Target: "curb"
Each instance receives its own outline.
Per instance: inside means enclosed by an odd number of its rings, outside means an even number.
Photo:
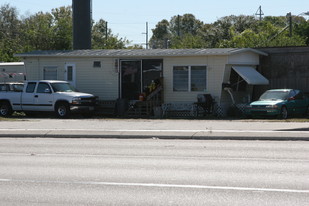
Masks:
[[[98,131],[92,130],[27,130],[25,129],[15,130],[1,130],[0,138],[102,138],[109,139],[113,138],[120,139],[177,139],[200,140],[260,140],[283,141],[309,141],[309,132],[281,131],[219,131],[221,130],[211,131],[206,130],[200,131],[189,131],[184,130],[180,131],[162,130],[159,131],[149,130],[96,130]]]

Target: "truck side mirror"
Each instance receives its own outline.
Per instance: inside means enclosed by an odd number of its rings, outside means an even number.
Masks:
[[[51,93],[51,90],[48,88],[47,87],[44,91],[44,93]]]

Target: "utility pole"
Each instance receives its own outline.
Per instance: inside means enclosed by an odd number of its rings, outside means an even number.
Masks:
[[[108,23],[106,20],[105,25],[105,46],[107,49],[108,35]]]
[[[141,34],[145,34],[146,36],[146,49],[150,48],[149,47],[148,36],[148,22],[146,22],[146,32]]]
[[[259,7],[255,14],[257,16],[259,16],[259,21],[262,21],[262,17],[264,14],[261,8],[261,6],[259,6]]]
[[[178,15],[177,18],[177,36],[180,37],[180,15]]]
[[[292,37],[292,15],[290,11],[289,13],[287,13],[286,17],[287,17],[289,29],[289,36]]]

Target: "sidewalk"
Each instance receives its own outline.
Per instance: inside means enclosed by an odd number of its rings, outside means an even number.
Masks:
[[[24,119],[9,121],[0,121],[0,137],[36,137],[41,138],[45,137],[56,138],[131,138],[176,139],[192,139],[215,140],[296,140],[309,141],[309,126],[308,122],[283,122],[256,120],[176,120],[128,119],[39,119],[32,119],[24,118]]]

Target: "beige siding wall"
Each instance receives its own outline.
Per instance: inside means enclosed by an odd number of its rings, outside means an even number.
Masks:
[[[163,57],[163,64],[164,90],[164,103],[177,102],[193,102],[197,101],[197,95],[203,93],[208,93],[212,95],[217,103],[225,110],[231,105],[231,99],[228,93],[222,90],[222,83],[229,81],[230,70],[232,65],[259,65],[259,55],[251,52],[246,52],[244,53],[236,54],[229,56],[216,56],[194,57]],[[115,69],[115,58],[61,58],[26,58],[25,63],[26,71],[28,80],[37,80],[43,78],[43,70],[44,66],[56,66],[58,73],[58,80],[65,80],[65,64],[74,64],[76,69],[76,88],[81,91],[95,94],[102,100],[114,100],[118,98],[119,92],[119,74]],[[206,91],[202,92],[173,92],[173,66],[196,66],[198,65],[207,65],[207,82]],[[101,68],[93,68],[93,61],[101,61]],[[241,99],[242,95],[236,98]]]
[[[165,103],[174,102],[197,102],[197,95],[203,93],[209,93],[214,97],[216,101],[220,101],[221,91],[221,84],[223,80],[223,75],[227,58],[226,56],[213,56],[209,57],[182,57],[164,58],[164,99]],[[173,91],[173,66],[193,66],[196,65],[207,65],[207,87],[206,85],[207,90],[203,92],[177,92]]]
[[[39,73],[38,71],[39,63],[38,59],[34,58],[28,58],[23,62],[25,63],[26,79],[29,80],[38,80],[39,78]]]
[[[228,64],[241,64],[258,65],[259,63],[259,55],[255,53],[251,52],[242,52],[244,53],[233,54],[235,55],[230,55],[228,58]]]
[[[254,67],[259,64],[259,55],[251,52],[243,52],[245,53],[236,54],[229,56],[228,57],[228,62],[225,66],[225,69],[223,73],[223,82],[228,83],[229,81],[231,71],[231,67],[234,65],[241,65],[252,66]],[[246,103],[251,100],[252,90],[252,86],[247,85],[247,87],[246,91],[240,92],[238,92],[232,91],[233,97],[234,99],[236,104],[245,103]],[[232,99],[230,95],[227,91],[222,90],[222,94],[220,99],[220,103],[222,110],[223,108],[224,113],[226,113],[228,109],[232,104]]]
[[[39,59],[35,58],[31,58],[25,62],[27,73],[27,80],[38,80],[43,79],[43,70],[45,66],[53,66],[57,67],[57,72],[58,80],[65,80],[65,64],[71,64],[75,65],[76,71],[76,88],[81,91],[91,93],[95,95],[99,96],[100,100],[114,100],[118,98],[118,73],[115,72],[114,63],[115,59],[109,58],[41,58]],[[93,67],[93,61],[101,61],[101,68],[97,68]]]

